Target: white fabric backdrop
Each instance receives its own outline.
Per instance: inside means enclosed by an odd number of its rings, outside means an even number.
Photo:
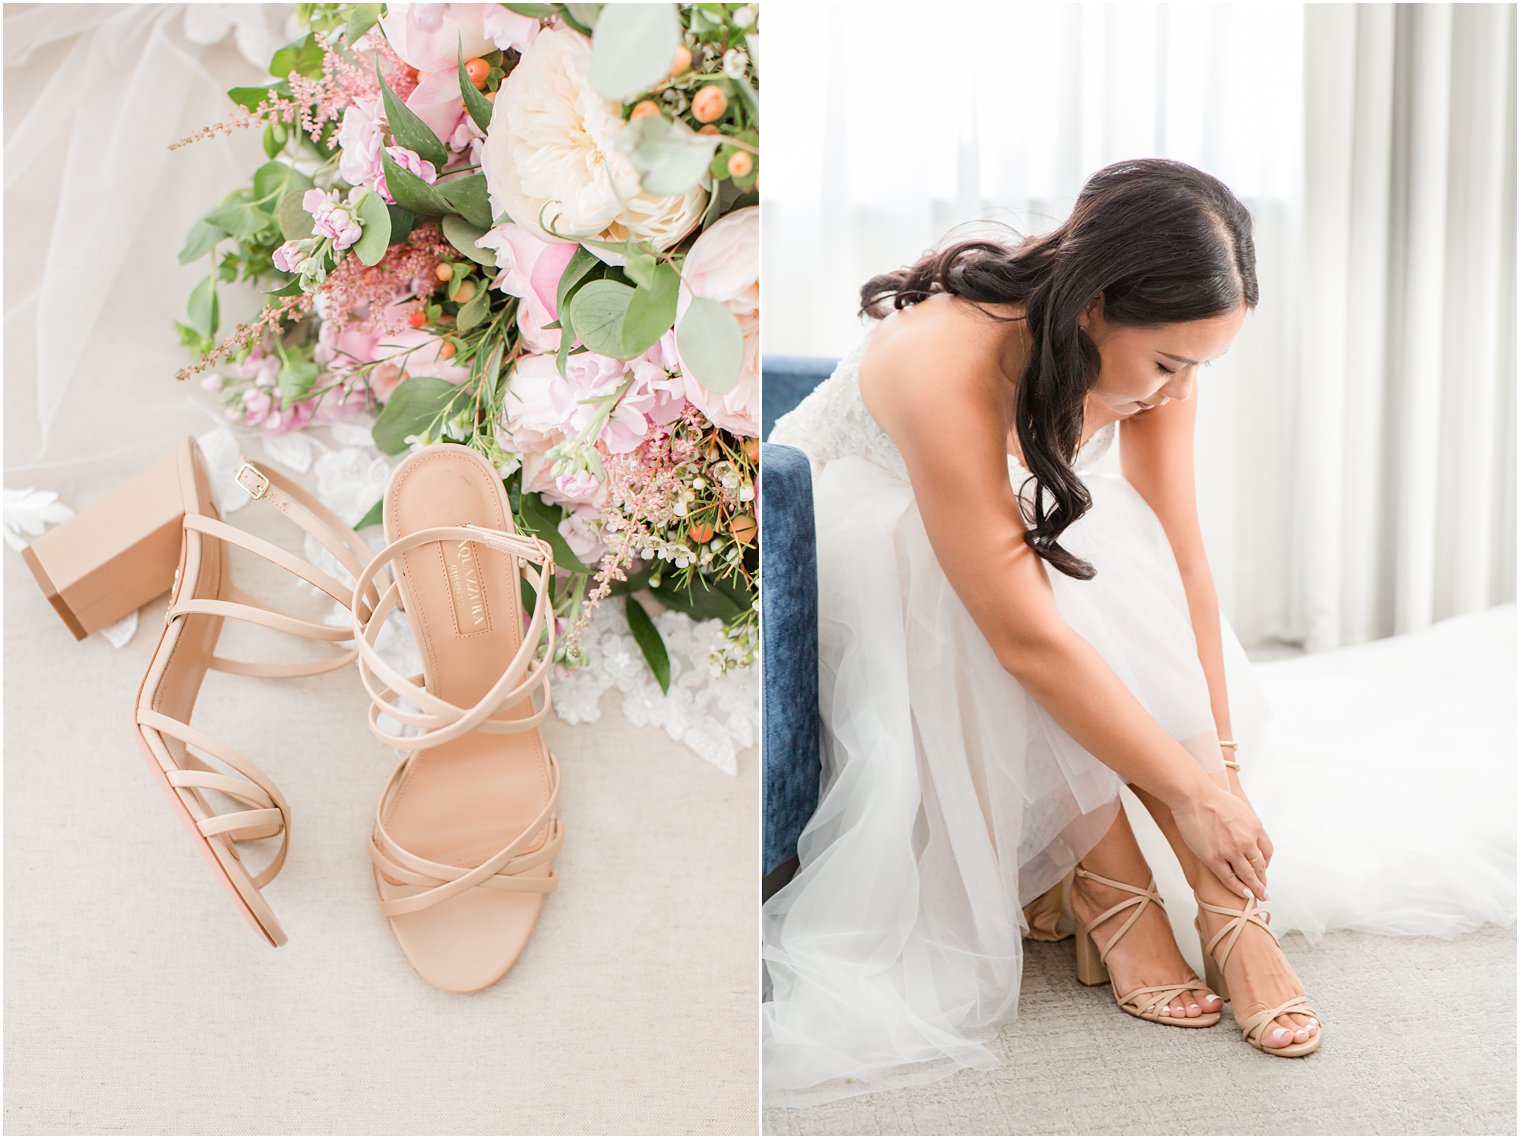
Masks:
[[[1084,177],[1107,162],[1149,153],[1190,161],[1222,177],[1253,210],[1262,298],[1230,354],[1211,369],[1199,392],[1199,507],[1221,600],[1244,644],[1296,641],[1316,650],[1422,627],[1432,620],[1514,598],[1514,358],[1514,239],[1513,10],[1499,6],[1394,6],[1131,4],[998,5],[870,5],[773,5],[766,13],[773,60],[795,79],[767,92],[767,131],[788,144],[768,151],[765,184],[766,353],[839,355],[854,341],[859,285],[874,273],[913,259],[959,221],[986,216],[1038,233],[1065,215]],[[1445,316],[1433,324],[1404,314],[1433,306]],[[1478,447],[1470,446],[1475,423],[1493,427]],[[1340,170],[1355,162],[1354,185]]]

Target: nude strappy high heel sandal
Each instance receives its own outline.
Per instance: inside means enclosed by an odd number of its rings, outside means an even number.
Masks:
[[[1270,912],[1260,910],[1256,898],[1250,897],[1242,909],[1236,910],[1197,900],[1199,909],[1231,917],[1226,923],[1208,939],[1204,939],[1200,917],[1195,917],[1195,927],[1199,933],[1205,961],[1205,969],[1209,985],[1224,1001],[1230,998],[1223,968],[1247,924],[1257,925],[1278,941],[1277,934],[1269,927]],[[1300,1013],[1318,1019],[1318,1014],[1305,995],[1299,995],[1269,1009],[1262,1010],[1237,1023],[1243,1039],[1253,1047],[1268,1054],[1292,1058],[1307,1055],[1319,1047],[1323,1034],[1322,1028],[1303,1042],[1296,1042],[1280,1047],[1269,1046],[1262,1040],[1266,1029],[1277,1017],[1287,1013]],[[1222,942],[1223,948],[1216,958],[1215,950]]]
[[[181,507],[181,551],[162,632],[136,699],[135,722],[139,744],[151,770],[245,917],[273,947],[288,940],[261,892],[283,866],[289,845],[289,806],[272,779],[244,755],[190,724],[199,691],[209,670],[256,677],[299,677],[337,670],[355,660],[354,648],[316,663],[281,664],[232,660],[215,654],[225,620],[241,620],[307,639],[336,642],[353,640],[351,624],[325,625],[267,608],[231,585],[229,546],[244,549],[301,578],[346,607],[354,603],[354,590],[306,560],[224,522],[216,511],[207,470],[193,439],[186,439],[164,471],[164,484],[154,486],[154,502],[178,497]],[[307,493],[274,472],[244,462],[236,481],[254,498],[274,507],[312,536],[357,577],[370,550],[351,529]],[[251,871],[238,844],[278,837],[278,846],[260,871]],[[143,541],[153,541],[162,508],[141,511]],[[366,615],[378,599],[378,588],[361,595],[358,603]]]
[[[1080,983],[1092,986],[1111,983],[1106,964],[1108,954],[1151,904],[1164,909],[1153,877],[1144,891],[1134,886],[1091,873],[1079,866],[1075,870],[1075,876],[1091,879],[1134,895],[1103,912],[1089,923],[1079,923],[1077,935],[1077,976]],[[1219,1023],[1220,1012],[1204,1012],[1195,1018],[1176,1018],[1154,1012],[1157,1005],[1168,1007],[1173,999],[1188,991],[1206,987],[1195,975],[1185,981],[1174,985],[1145,986],[1136,988],[1122,995],[1115,991],[1116,1002],[1121,1010],[1143,1020],[1186,1028],[1203,1028]],[[1133,910],[1100,951],[1092,932],[1105,921],[1127,909]]]
[[[517,533],[500,476],[479,452],[441,443],[414,452],[394,471],[383,500],[386,546],[359,575],[358,589],[368,588],[380,567],[395,563],[395,580],[369,616],[354,610],[360,674],[373,700],[370,725],[380,740],[409,752],[384,785],[369,844],[380,905],[405,955],[425,981],[451,992],[472,992],[493,984],[515,964],[538,918],[545,895],[559,885],[552,864],[563,838],[556,807],[560,784],[559,766],[537,727],[548,713],[555,630],[552,603],[553,550],[542,539]],[[407,678],[388,665],[373,648],[383,623],[398,606],[404,610],[423,655],[423,673]],[[521,572],[536,593],[531,620],[523,627]],[[416,732],[398,735],[380,723],[382,715]]]

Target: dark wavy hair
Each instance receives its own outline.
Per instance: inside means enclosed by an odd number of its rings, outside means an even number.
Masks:
[[[1052,232],[1007,243],[990,240],[962,240],[929,252],[909,267],[875,276],[862,287],[860,313],[879,318],[942,292],[974,302],[1024,305],[1024,317],[988,316],[1025,323],[1032,347],[1016,391],[1015,424],[1025,462],[1037,486],[1026,507],[1034,519],[1024,538],[1039,556],[1068,576],[1084,580],[1094,577],[1096,568],[1059,545],[1060,534],[1091,508],[1091,496],[1071,466],[1080,439],[1086,395],[1098,380],[1100,352],[1077,320],[1100,295],[1105,321],[1122,326],[1150,327],[1215,317],[1258,304],[1251,214],[1221,181],[1185,163],[1162,159],[1142,159],[1115,163],[1093,174],[1083,187],[1069,217]]]

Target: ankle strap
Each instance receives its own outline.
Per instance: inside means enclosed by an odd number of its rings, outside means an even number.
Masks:
[[[1244,909],[1237,910],[1215,905],[1197,898],[1197,905],[1202,910],[1229,916],[1231,920],[1223,925],[1207,942],[1204,947],[1206,954],[1212,953],[1215,947],[1228,935],[1228,940],[1220,954],[1216,956],[1217,963],[1222,971],[1231,952],[1248,923],[1255,924],[1266,930],[1276,942],[1277,936],[1268,924],[1269,913],[1260,909],[1256,899],[1253,895],[1247,900]]]
[[[1155,880],[1151,878],[1147,887],[1143,890],[1133,885],[1108,878],[1087,871],[1079,865],[1075,869],[1075,876],[1101,882],[1112,887],[1136,895],[1111,907],[1086,925],[1089,930],[1097,928],[1102,922],[1128,908],[1133,908],[1133,912],[1120,926],[1118,930],[1099,951],[1100,962],[1106,963],[1108,953],[1141,916],[1147,906],[1153,903],[1164,910],[1163,899],[1155,890]]]
[[[553,706],[550,686],[556,633],[552,599],[553,551],[547,542],[531,535],[467,525],[420,529],[391,543],[374,556],[356,579],[353,631],[361,681],[372,699],[369,721],[373,733],[384,743],[403,749],[419,749],[444,743],[478,730],[493,733],[521,732],[540,724]],[[371,589],[380,569],[408,551],[427,544],[447,540],[477,543],[512,558],[514,573],[525,573],[535,592],[534,611],[517,650],[497,680],[474,707],[460,708],[424,688],[425,675],[402,676],[373,647],[388,617],[401,605],[399,574],[367,613],[357,599]],[[499,708],[511,708],[527,697],[541,695],[543,705],[525,717],[514,718],[492,715]],[[381,714],[422,731],[406,736],[391,733],[378,725]],[[547,629],[547,647],[537,660],[539,642]],[[398,698],[423,711],[414,713],[399,705]]]

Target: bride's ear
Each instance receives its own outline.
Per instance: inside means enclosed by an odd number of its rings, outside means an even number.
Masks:
[[[1102,321],[1103,313],[1103,296],[1101,291],[1089,304],[1085,310],[1078,316],[1078,322],[1080,327],[1091,334],[1093,323]]]

